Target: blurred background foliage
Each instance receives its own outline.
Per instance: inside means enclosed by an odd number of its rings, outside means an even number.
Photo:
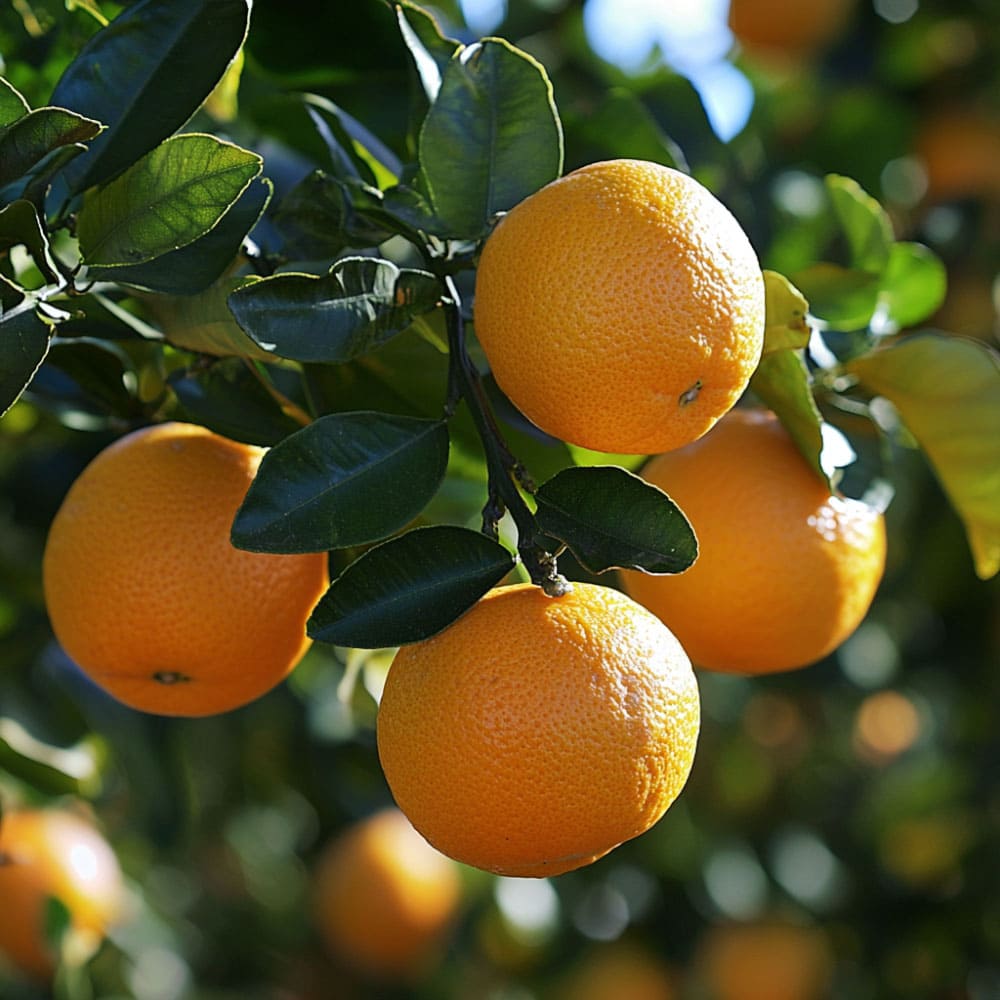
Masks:
[[[1000,728],[1000,587],[977,580],[960,524],[923,459],[903,449],[895,456],[889,568],[870,617],[839,651],[808,670],[750,680],[702,673],[704,725],[694,772],[681,799],[654,829],[592,866],[547,882],[500,879],[463,869],[461,911],[435,961],[406,982],[379,981],[326,950],[312,918],[315,865],[327,842],[390,802],[375,753],[373,717],[389,656],[316,646],[287,684],[239,712],[204,721],[151,718],[117,705],[89,683],[53,644],[42,602],[39,565],[47,526],[68,486],[93,454],[123,431],[121,393],[141,404],[142,365],[127,342],[118,368],[61,373],[57,362],[0,424],[0,794],[7,806],[87,801],[122,861],[130,889],[130,917],[85,969],[57,978],[55,995],[146,1000],[308,1000],[347,997],[777,1000],[812,997],[995,1000],[1000,996]],[[899,238],[926,242],[947,264],[950,290],[933,328],[997,345],[1000,254],[1000,5],[994,0],[860,0],[840,4],[826,38],[793,40],[773,28],[792,21],[764,0],[739,0],[741,40],[726,31],[726,3],[655,4],[631,0],[445,0],[431,5],[447,34],[468,41],[485,32],[502,35],[541,59],[551,76],[566,130],[567,168],[610,155],[681,156],[740,217],[766,266],[791,271],[820,240],[822,175],[833,171],[854,177],[890,211]],[[238,91],[222,89],[191,124],[261,151],[279,197],[303,175],[315,134],[291,97],[304,89],[334,100],[392,147],[405,148],[410,67],[389,10],[382,3],[256,0]],[[0,7],[1,70],[35,107],[44,105],[62,69],[115,4],[16,0]],[[0,997],[35,1000],[51,993],[0,964]],[[441,502],[474,524],[476,502],[461,481],[448,482]]]

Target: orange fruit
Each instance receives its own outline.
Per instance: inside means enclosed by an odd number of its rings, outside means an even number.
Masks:
[[[528,418],[549,434],[578,445],[605,452],[648,454],[678,447],[704,434],[740,397],[760,358],[764,324],[764,285],[757,257],[740,225],[721,202],[692,177],[654,162],[619,159],[590,164],[556,180],[522,201],[500,221],[485,243],[477,272],[474,309],[475,331],[499,386]]]
[[[386,809],[350,827],[326,845],[317,864],[314,892],[314,911],[317,930],[329,950],[357,970],[379,978],[405,980],[418,975],[434,960],[457,914],[461,899],[461,883],[457,866],[427,843],[398,809]]]
[[[810,468],[775,415],[767,411],[739,409],[729,413],[707,436],[682,450],[655,457],[640,471],[643,478],[666,491],[688,516],[700,543],[696,563],[682,574],[653,576],[630,570],[621,575],[626,592],[661,618],[674,632],[697,666],[735,673],[762,674],[805,666],[823,657],[849,636],[867,613],[884,570],[886,541],[883,515],[857,501],[832,495],[817,474]]]
[[[809,54],[835,41],[845,28],[856,4],[856,0],[812,0],[806,3],[801,0],[730,0],[728,22],[731,30],[742,45],[753,50],[769,50],[791,56]]]
[[[43,561],[44,594],[53,630],[66,652],[90,678],[116,698],[137,709],[167,715],[202,716],[234,709],[266,693],[289,673],[309,646],[304,623],[327,585],[326,554],[278,555],[239,551],[230,544],[230,525],[258,466],[264,450],[226,439],[193,424],[167,423],[141,429],[123,437],[99,454],[72,485],[50,528]]]
[[[709,930],[699,945],[696,966],[708,987],[707,997],[711,1000],[818,1000],[829,995],[832,970],[832,957],[828,938],[821,929],[779,920],[762,920],[754,923],[717,925]]]
[[[70,933],[79,954],[89,954],[95,951],[107,929],[120,917],[125,902],[122,875],[114,852],[95,827],[73,811],[53,809],[4,812],[0,826],[0,952],[24,972],[42,979],[52,974],[57,960],[46,940],[45,924],[47,899],[54,896],[66,906],[70,916]]]
[[[927,175],[927,199],[933,201],[977,197],[997,201],[1000,197],[1000,120],[978,110],[952,107],[935,112],[925,120],[915,139],[914,150]]]
[[[633,943],[618,941],[614,943],[593,947],[570,972],[558,993],[560,1000],[676,1000],[680,995],[671,969],[659,958],[648,950]]]
[[[691,767],[700,721],[698,688],[686,654],[663,624],[616,589],[576,582],[571,592],[551,599],[530,583],[495,588],[447,629],[425,641],[401,648],[389,669],[377,718],[378,750],[385,775],[397,803],[419,832],[442,852],[465,863],[503,875],[545,877],[587,865],[654,825],[681,791]]]

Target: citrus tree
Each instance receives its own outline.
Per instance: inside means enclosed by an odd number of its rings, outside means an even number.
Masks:
[[[874,14],[835,4],[823,33],[759,31],[782,14],[734,4],[732,23],[758,103],[742,135],[722,143],[689,81],[660,66],[630,78],[596,60],[572,5],[511,5],[504,35],[475,37],[454,8],[377,0],[294,13],[246,0],[139,0],[130,4],[22,5],[0,19],[0,424],[13,530],[3,550],[11,666],[0,682],[0,795],[13,820],[37,806],[96,810],[114,836],[133,894],[102,952],[72,950],[73,902],[39,876],[38,960],[21,969],[9,943],[11,991],[154,995],[157,976],[176,984],[165,996],[339,996],[334,961],[369,985],[405,965],[402,992],[476,996],[522,974],[544,992],[577,955],[558,918],[519,924],[502,875],[559,876],[560,894],[527,896],[544,915],[564,897],[582,937],[613,939],[648,912],[647,937],[693,909],[676,896],[697,868],[720,916],[769,917],[759,940],[805,941],[813,992],[860,964],[858,983],[890,983],[899,951],[802,931],[825,912],[794,892],[789,934],[772,933],[771,906],[753,906],[754,851],[697,848],[698,828],[750,832],[776,798],[787,761],[804,784],[830,761],[793,751],[805,719],[796,692],[826,697],[836,653],[859,690],[853,751],[883,764],[917,743],[919,701],[893,690],[868,663],[892,664],[905,632],[915,641],[913,579],[964,574],[972,608],[987,607],[1000,564],[1000,363],[993,339],[943,325],[956,279],[995,267],[996,183],[987,169],[937,167],[953,142],[887,128],[918,64],[906,48],[980,24],[930,13],[895,34]],[[430,916],[359,910],[354,944],[342,944],[363,863],[379,886],[400,866],[363,855],[338,877],[307,873],[322,841],[390,803],[437,849],[467,865],[468,913],[457,918],[451,867]],[[967,815],[949,799],[949,808],[886,818],[869,806],[882,866],[915,891],[927,888],[927,854],[949,873],[975,844],[955,832]],[[894,53],[862,98],[812,76],[819,64],[848,80],[849,31]],[[669,945],[642,943],[671,964],[670,990],[715,984],[694,924]],[[751,880],[741,903],[711,885],[721,857]],[[433,943],[439,964],[377,946],[390,926],[398,940]],[[947,559],[923,538],[933,523],[951,525]],[[969,658],[998,642],[976,614]],[[988,108],[974,111],[987,152],[996,127]],[[627,912],[620,927],[599,901],[613,891]],[[888,609],[863,631],[881,583]],[[409,828],[382,851],[405,858]],[[926,989],[954,973],[943,959]]]

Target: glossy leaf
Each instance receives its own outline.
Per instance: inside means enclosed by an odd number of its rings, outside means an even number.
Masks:
[[[19,244],[25,246],[39,271],[48,283],[55,284],[61,280],[55,262],[51,255],[48,238],[34,205],[28,201],[19,199],[0,209],[0,252]]]
[[[115,267],[90,267],[87,277],[94,280],[107,280],[173,295],[192,295],[204,291],[224,274],[232,265],[244,241],[263,213],[274,190],[269,179],[256,177],[211,230],[187,245],[140,264]]]
[[[453,237],[476,238],[485,232],[496,213],[506,211],[539,188],[558,177],[562,168],[562,132],[553,98],[552,87],[540,63],[501,39],[486,39],[458,51],[443,73],[440,90],[426,117],[419,138],[419,156],[423,182],[433,208]]]
[[[0,77],[0,127],[8,126],[31,111],[29,104],[15,87],[2,77]]]
[[[805,296],[784,276],[774,271],[764,270],[766,314],[763,356],[776,351],[803,348],[808,344],[811,332],[807,322],[809,306]]]
[[[947,289],[947,272],[941,260],[924,245],[912,242],[899,242],[892,246],[886,268],[881,276],[877,315],[879,319],[879,332],[892,333],[925,320],[939,309],[944,300]]]
[[[833,210],[848,243],[851,267],[878,274],[887,264],[893,240],[892,226],[888,216],[876,199],[866,193],[858,183],[851,178],[838,175],[827,175],[826,187],[832,203]]]
[[[657,574],[679,573],[691,566],[697,557],[697,539],[684,514],[662,490],[626,470],[612,466],[565,468],[541,486],[535,495],[537,503],[536,522],[542,532],[566,544],[581,563],[591,572],[600,573],[612,568],[638,569]]]
[[[26,299],[19,307],[0,315],[0,417],[16,402],[32,379],[49,350],[51,331],[51,325],[42,320]]]
[[[441,293],[437,279],[428,272],[398,267],[390,261],[365,256],[339,260],[327,275],[320,277],[303,274],[281,274],[243,286],[230,296],[229,306],[240,325],[263,350],[294,360],[320,362],[343,362],[371,351],[408,327],[416,316],[435,307]]]
[[[357,119],[327,98],[311,93],[303,96],[304,107],[326,147],[333,174],[342,179],[354,179],[370,185],[378,185],[382,182],[390,183],[398,177],[403,167],[396,155]]]
[[[909,336],[891,345],[852,360],[846,367],[870,390],[893,403],[903,421],[929,459],[958,514],[964,522],[978,575],[985,580],[1000,571],[1000,376],[1000,355],[978,342],[930,334]]]
[[[75,193],[108,180],[137,161],[173,133],[189,119],[220,81],[245,39],[249,22],[250,0],[138,0],[90,39],[57,82],[51,102],[108,124],[107,130],[91,146],[89,152],[66,170]]]
[[[775,412],[809,465],[830,488],[830,481],[821,461],[823,448],[822,419],[813,396],[810,376],[801,351],[783,350],[767,354],[761,361],[750,382],[750,390],[769,408]]]
[[[100,122],[58,107],[46,107],[25,114],[0,132],[0,188],[27,173],[47,156],[60,147],[87,142],[99,134],[103,127]]]
[[[282,553],[315,552],[357,546],[386,538],[416,518],[440,487],[448,460],[448,430],[442,421],[366,411],[325,415],[277,444],[265,456],[233,523],[232,539],[235,546],[253,551]]]
[[[401,35],[409,52],[427,101],[432,103],[436,99],[440,89],[442,78],[459,45],[458,41],[443,35],[433,16],[418,5],[404,1],[396,4],[396,15]]]
[[[481,533],[461,527],[440,525],[418,528],[373,547],[343,571],[317,605],[307,625],[308,634],[318,640],[346,647],[379,648],[420,641],[446,628],[513,569],[515,561],[506,548]]]
[[[209,135],[189,134],[170,138],[108,185],[88,195],[79,214],[78,225],[81,252],[87,265],[135,265],[188,245],[214,228],[262,169],[261,156]]]

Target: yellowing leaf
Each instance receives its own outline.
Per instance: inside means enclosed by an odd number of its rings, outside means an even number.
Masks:
[[[1000,571],[1000,356],[979,342],[930,334],[909,336],[888,347],[854,359],[846,366],[867,388],[889,400],[930,461],[952,503],[964,523],[979,578],[988,579]]]
[[[807,345],[810,337],[810,329],[807,323],[808,303],[804,295],[783,275],[774,271],[764,270],[766,312],[764,345],[763,352],[764,356],[779,350],[803,348]]]

